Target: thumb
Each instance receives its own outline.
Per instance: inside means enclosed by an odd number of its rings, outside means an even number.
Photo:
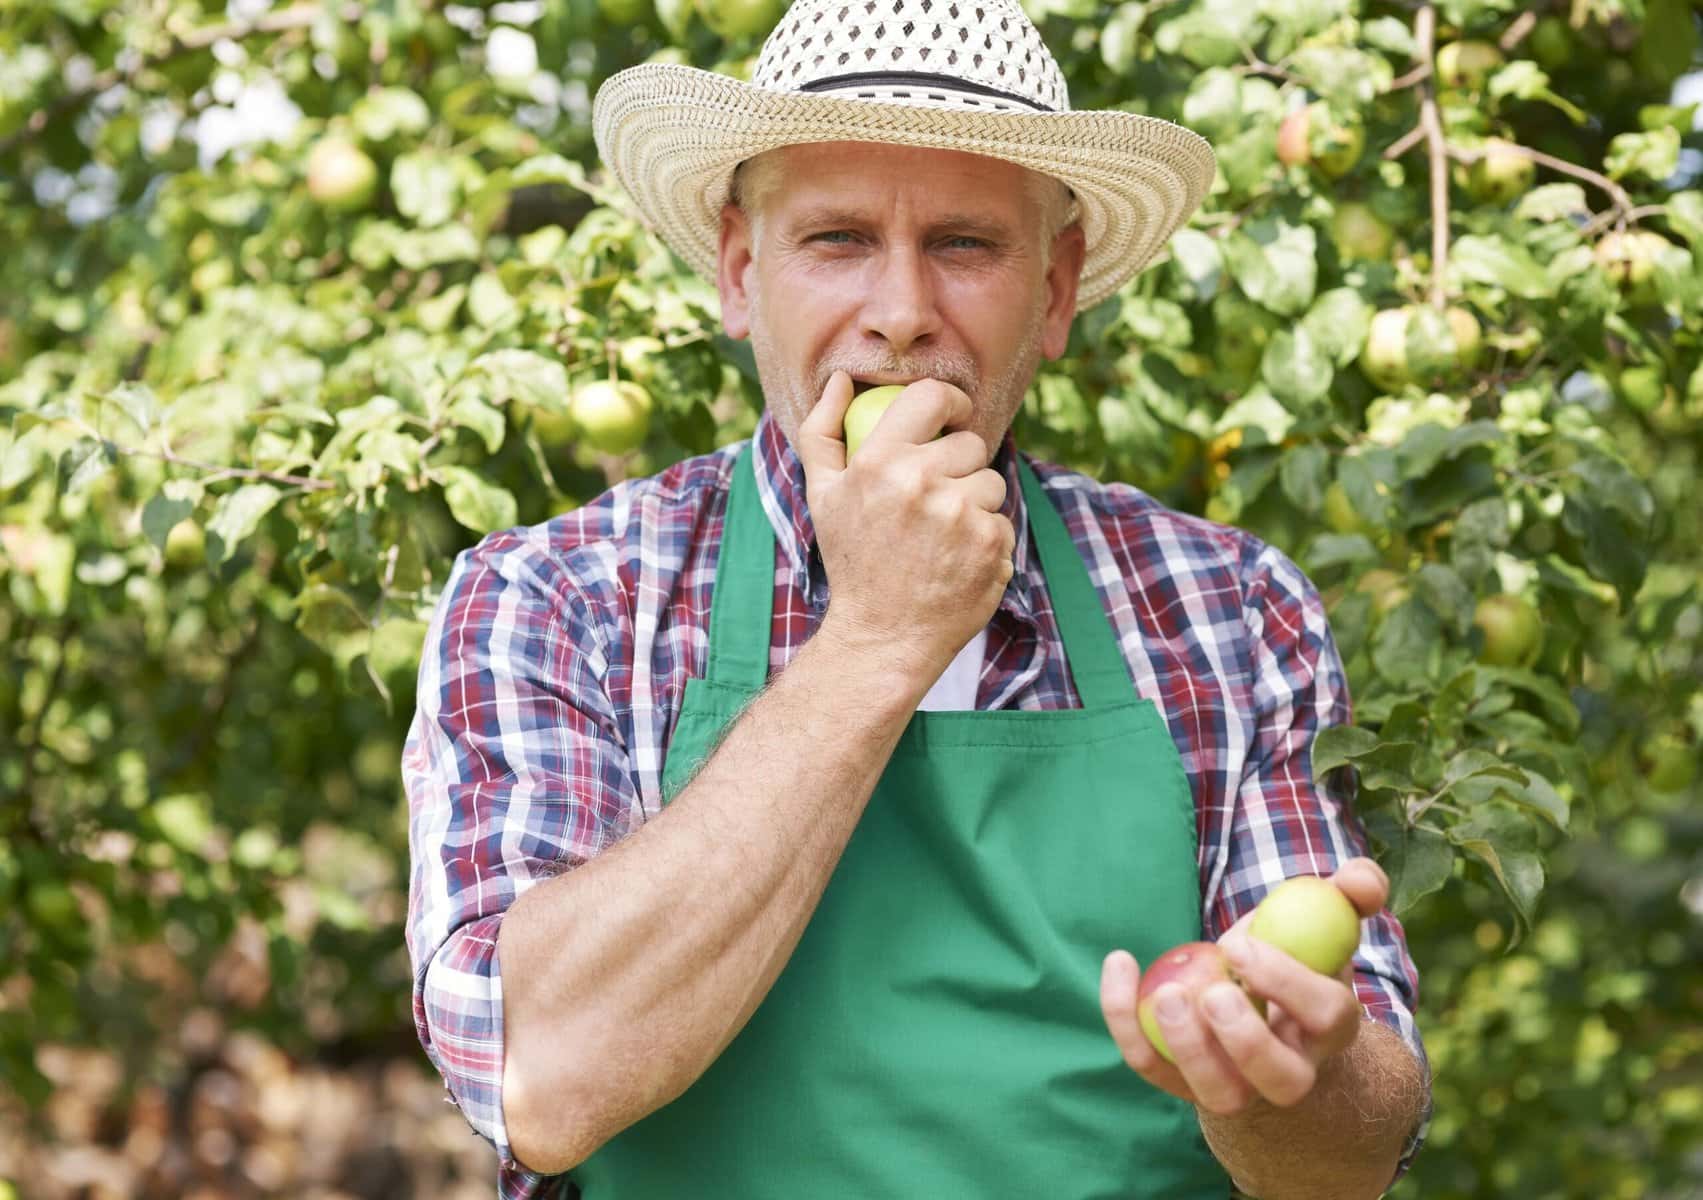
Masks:
[[[795,448],[804,468],[807,484],[812,476],[824,472],[844,471],[846,463],[846,449],[843,439],[845,416],[854,394],[852,379],[845,370],[836,370],[831,376],[825,391],[806,416],[799,429],[799,445]]]

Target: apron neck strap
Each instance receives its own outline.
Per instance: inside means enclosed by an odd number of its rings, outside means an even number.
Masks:
[[[743,450],[735,464],[713,591],[706,676],[710,681],[734,686],[754,694],[767,684],[776,559],[776,540],[756,487],[754,441]]]
[[[754,443],[744,449],[735,463],[713,594],[706,675],[709,680],[755,693],[767,683],[776,560],[775,536],[756,487]],[[1059,513],[1027,462],[1018,455],[1017,464],[1027,515],[1064,643],[1068,665],[1084,708],[1101,708],[1123,703],[1131,697],[1131,684],[1109,620],[1081,558]]]
[[[1105,708],[1131,700],[1133,686],[1106,611],[1062,518],[1028,463],[1019,454],[1016,458],[1027,515],[1064,645],[1069,669],[1084,708]]]

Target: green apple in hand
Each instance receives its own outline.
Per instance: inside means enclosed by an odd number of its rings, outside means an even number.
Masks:
[[[1322,974],[1336,976],[1351,960],[1360,940],[1360,916],[1347,896],[1329,880],[1314,876],[1299,876],[1285,880],[1259,903],[1247,928],[1247,934],[1284,951],[1304,965]]]
[[[898,385],[888,385],[870,389],[855,396],[845,415],[844,427],[848,461],[853,456],[887,409],[904,389]]]

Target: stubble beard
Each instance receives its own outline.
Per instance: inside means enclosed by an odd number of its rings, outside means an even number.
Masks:
[[[1038,297],[1017,350],[1004,370],[983,390],[976,361],[967,354],[951,353],[916,355],[898,358],[878,353],[860,355],[850,352],[832,352],[812,368],[792,369],[777,351],[759,288],[752,288],[749,298],[750,339],[765,401],[789,443],[796,447],[801,424],[824,392],[834,371],[842,369],[853,375],[894,375],[942,380],[964,390],[974,402],[970,429],[984,439],[991,462],[1030,385],[1039,363],[1045,296]]]

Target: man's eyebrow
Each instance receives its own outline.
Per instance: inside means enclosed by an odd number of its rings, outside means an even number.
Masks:
[[[931,221],[928,228],[931,233],[947,232],[984,237],[990,240],[1004,240],[1013,236],[1011,227],[998,219],[967,213],[956,213],[942,216]],[[828,205],[803,210],[786,222],[788,230],[855,228],[869,224],[869,217],[855,210]]]

